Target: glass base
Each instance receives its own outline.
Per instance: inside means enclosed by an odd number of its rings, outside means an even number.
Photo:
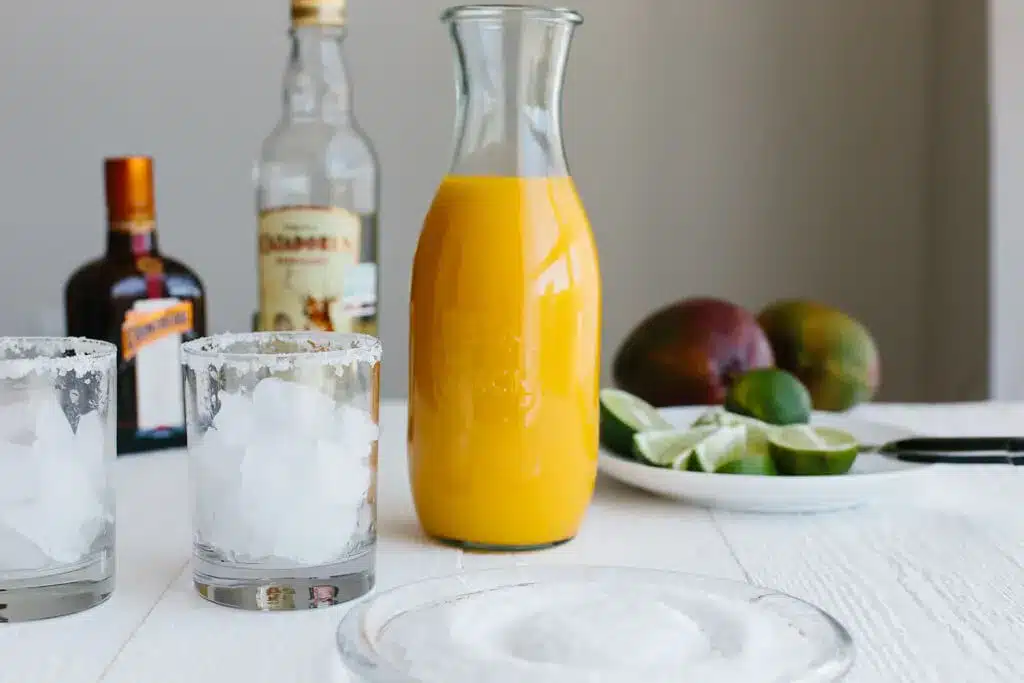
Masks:
[[[198,553],[193,559],[193,577],[196,590],[206,600],[224,606],[253,611],[287,611],[317,609],[346,603],[366,595],[375,586],[374,555],[370,552],[345,561],[317,567],[287,568],[270,568],[252,564],[242,565],[220,562],[212,562]]]
[[[85,611],[106,601],[112,593],[115,585],[113,552],[108,550],[92,558],[83,565],[76,565],[72,570],[60,573],[49,573],[44,576],[0,582],[0,623],[13,623],[40,620],[69,615]]]
[[[463,550],[478,552],[527,552],[543,550],[557,547],[568,543],[574,539],[574,535],[567,538],[547,543],[528,545],[508,545],[481,543],[437,536],[433,537],[440,542]]]

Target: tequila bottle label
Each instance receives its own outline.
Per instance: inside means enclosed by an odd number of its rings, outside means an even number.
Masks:
[[[338,332],[353,332],[353,320],[376,312],[376,264],[359,262],[362,223],[358,215],[337,207],[291,208],[265,211],[261,214],[259,231],[260,277],[260,330],[306,330]]]

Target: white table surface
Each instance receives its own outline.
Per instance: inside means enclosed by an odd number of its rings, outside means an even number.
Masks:
[[[898,503],[818,515],[757,515],[703,510],[652,497],[602,477],[581,535],[563,547],[531,554],[493,555],[467,553],[434,544],[421,535],[415,519],[405,473],[405,408],[386,403],[381,412],[378,590],[429,576],[498,565],[580,563],[673,569],[753,582],[788,592],[823,607],[846,625],[857,643],[857,663],[847,680],[853,683],[979,683],[1024,681],[1024,474],[1008,466],[947,467]],[[334,653],[333,634],[345,606],[300,613],[250,613],[213,605],[200,598],[191,587],[185,452],[125,457],[117,462],[117,590],[108,603],[78,615],[35,623],[0,625],[0,683],[204,683],[208,682],[325,683],[347,680]],[[1024,434],[1024,403],[932,406],[875,405],[858,408],[858,416],[900,424],[926,434]]]

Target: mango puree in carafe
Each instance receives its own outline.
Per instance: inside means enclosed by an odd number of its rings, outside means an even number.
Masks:
[[[432,536],[469,545],[532,548],[568,540],[576,534],[593,493],[598,447],[600,288],[597,255],[588,221],[571,177],[531,177],[449,176],[443,181],[425,221],[414,262],[411,297],[409,465],[414,502],[422,527]]]

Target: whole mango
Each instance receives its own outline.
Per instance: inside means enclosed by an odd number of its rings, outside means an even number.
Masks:
[[[613,362],[613,379],[617,386],[657,407],[684,405],[721,405],[734,378],[750,369],[773,366],[773,355],[769,341],[749,311],[728,301],[705,297],[684,300],[660,309],[639,323],[620,346]]]
[[[873,398],[880,384],[880,358],[876,343],[864,325],[840,310],[815,301],[793,299],[776,302],[764,309],[756,318],[770,341],[777,366],[795,375],[809,389],[814,409],[829,411],[844,411]]]

